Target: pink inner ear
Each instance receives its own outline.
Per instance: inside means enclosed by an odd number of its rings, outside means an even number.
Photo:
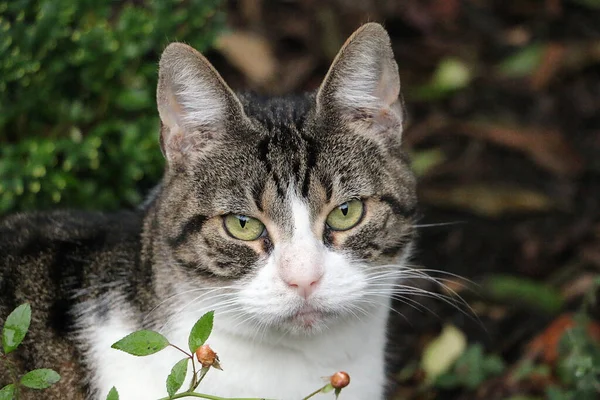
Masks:
[[[388,107],[397,102],[400,92],[400,84],[397,72],[393,71],[390,71],[390,66],[384,63],[377,85],[374,91],[373,96],[380,99],[381,103]]]
[[[158,111],[163,111],[161,116],[163,120],[162,123],[169,127],[182,126],[181,116],[184,114],[184,110],[177,100],[175,94],[170,90],[168,90],[165,97],[165,106]]]

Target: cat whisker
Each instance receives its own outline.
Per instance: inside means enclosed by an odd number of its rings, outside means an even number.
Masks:
[[[396,309],[392,306],[388,304],[384,304],[384,305],[388,311],[394,312],[400,316],[408,323],[412,326],[412,324],[408,318],[398,310]],[[382,305],[382,303],[368,299],[361,299],[361,302],[368,304],[371,304],[377,307],[383,306]],[[383,297],[388,298],[385,296],[380,296]]]
[[[437,223],[423,224],[413,224],[412,227],[415,228],[427,228],[431,227],[450,226],[464,224],[467,222],[465,221],[452,221],[448,222]]]
[[[205,290],[202,288],[195,288],[193,289],[192,289],[181,292],[176,293],[168,297],[164,300],[158,304],[148,312],[144,318],[143,317],[142,323],[146,321],[149,316],[160,307],[164,304],[173,299],[179,296],[183,296],[183,295]],[[209,292],[213,292],[218,290],[221,288],[214,288]]]
[[[206,296],[213,293],[210,290],[208,293],[204,293],[196,297],[189,302],[184,305],[176,312],[174,312],[162,326],[159,331],[160,333],[187,308],[191,305],[197,303],[201,300]],[[225,292],[227,293],[221,293],[217,294],[212,297],[214,299],[221,297],[227,296],[231,296],[231,293]]]

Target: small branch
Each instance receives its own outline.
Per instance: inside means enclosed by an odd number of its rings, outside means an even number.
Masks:
[[[192,355],[191,359],[192,363],[193,373],[192,379],[190,383],[190,388],[189,386],[188,392],[193,392],[196,388],[198,386],[197,383],[197,374],[194,357]]]
[[[175,394],[172,398],[166,397],[162,398],[158,400],[182,399],[180,398],[191,397],[200,398],[212,400],[269,400],[264,398],[227,398],[199,393],[191,392],[183,392],[185,393]]]
[[[193,389],[194,390],[197,388],[206,375],[210,367],[202,367],[202,369],[200,371],[200,375]]]
[[[15,400],[19,400],[19,380],[12,361],[7,357],[9,356],[5,354],[1,354],[3,355],[0,355],[4,361],[4,363],[9,371],[10,375],[12,376],[15,390],[14,395]]]
[[[189,353],[177,346],[173,344],[169,343],[169,347],[170,346],[178,350],[184,354],[189,358],[193,358],[193,356]]]
[[[320,393],[327,385],[324,385],[324,386],[318,389],[302,399],[303,400],[307,400]]]

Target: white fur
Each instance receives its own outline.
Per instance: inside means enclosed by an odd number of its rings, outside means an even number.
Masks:
[[[336,99],[341,103],[349,107],[357,107],[361,106],[367,108],[378,109],[382,108],[382,100],[375,95],[379,83],[378,68],[380,61],[375,53],[375,49],[367,48],[365,53],[356,56],[352,59],[352,63],[348,63],[345,67],[343,74],[340,78],[341,84],[335,94]]]
[[[341,400],[382,399],[385,385],[384,360],[385,335],[390,296],[368,297],[364,293],[370,282],[367,278],[368,266],[353,261],[341,253],[326,248],[310,228],[325,221],[312,221],[308,208],[296,196],[289,197],[293,212],[294,232],[281,243],[276,243],[272,254],[255,274],[230,287],[197,289],[181,285],[178,312],[175,317],[166,322],[161,332],[173,343],[186,348],[189,331],[197,319],[208,310],[215,309],[215,326],[208,343],[220,356],[224,371],[211,370],[199,388],[200,392],[226,397],[258,397],[298,400],[324,384],[322,378],[342,369],[351,375],[351,385],[342,392]],[[92,315],[85,316],[83,323],[87,328],[83,332],[92,345],[87,361],[98,370],[91,383],[99,393],[97,400],[104,399],[112,386],[116,386],[122,400],[152,400],[166,395],[165,380],[174,364],[185,356],[170,347],[150,357],[135,357],[110,348],[111,344],[137,329],[126,307],[110,311],[108,322],[101,323]],[[303,270],[306,266],[321,265],[324,271],[318,286],[306,300],[280,278],[280,264],[285,259],[289,264],[286,268]],[[307,318],[291,318],[296,311],[311,308],[327,313],[325,317]]]

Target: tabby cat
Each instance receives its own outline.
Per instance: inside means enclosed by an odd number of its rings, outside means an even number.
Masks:
[[[163,333],[172,343],[185,345],[191,327],[204,312],[215,309],[215,325],[209,344],[219,354],[224,371],[211,371],[201,385],[202,392],[225,397],[260,397],[298,400],[322,385],[322,378],[342,369],[351,375],[351,385],[341,394],[344,400],[377,400],[386,397],[385,358],[386,328],[393,290],[402,278],[414,233],[415,181],[400,146],[403,118],[398,71],[387,32],[375,22],[358,28],[341,49],[318,91],[301,96],[263,99],[249,94],[235,95],[201,53],[182,43],[172,43],[165,50],[160,60],[157,100],[161,121],[160,144],[168,163],[161,184],[140,209],[111,214],[63,211],[11,215],[0,222],[0,324],[17,304],[30,302],[33,312],[31,327],[23,345],[13,355],[20,371],[43,367],[56,369],[63,379],[49,390],[25,392],[25,399],[104,399],[112,385],[118,389],[121,399],[153,400],[167,395],[164,380],[181,356],[174,348],[140,358],[112,349],[110,345],[135,330],[150,329]],[[10,382],[9,373],[1,367],[0,387]]]

